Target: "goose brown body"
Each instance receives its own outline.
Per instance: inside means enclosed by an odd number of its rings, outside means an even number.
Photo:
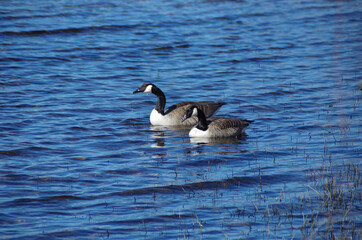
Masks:
[[[227,118],[215,117],[207,119],[203,111],[194,105],[187,108],[184,116],[183,121],[193,116],[198,118],[197,124],[190,130],[189,135],[190,137],[211,138],[238,137],[244,133],[246,129],[252,121],[233,118]]]
[[[152,93],[156,95],[158,99],[156,106],[152,111],[150,115],[150,121],[152,125],[169,125],[167,126],[176,125],[191,126],[196,124],[198,120],[196,117],[191,117],[185,121],[181,122],[181,120],[187,108],[191,106],[196,106],[200,109],[205,113],[207,117],[211,117],[221,106],[225,104],[224,102],[203,101],[197,102],[184,102],[178,103],[164,110],[166,103],[166,99],[164,94],[158,87],[151,83],[143,83],[134,93],[144,92],[145,93]]]

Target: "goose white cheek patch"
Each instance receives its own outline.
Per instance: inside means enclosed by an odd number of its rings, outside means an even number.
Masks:
[[[144,91],[144,93],[151,93],[152,91],[152,85],[148,85]]]
[[[197,116],[198,113],[197,108],[194,108],[193,111],[192,116]]]

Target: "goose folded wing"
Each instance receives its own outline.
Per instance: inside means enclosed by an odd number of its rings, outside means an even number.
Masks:
[[[218,126],[216,127],[220,129],[237,128],[243,128],[247,127],[250,123],[251,121],[239,119],[231,118],[210,118],[211,122],[212,120],[211,126]]]
[[[183,102],[173,105],[166,109],[165,114],[167,114],[177,109],[182,109],[183,113],[184,113],[189,106],[193,105],[197,107],[204,112],[204,113],[207,118],[213,116],[211,115],[215,114],[218,109],[222,106],[226,104],[227,103],[221,102],[205,101],[201,101],[199,102]]]

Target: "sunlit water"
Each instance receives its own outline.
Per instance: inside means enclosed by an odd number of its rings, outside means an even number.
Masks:
[[[257,239],[326,238],[329,226],[325,225],[327,214],[322,215],[314,231],[305,230],[305,211],[290,211],[290,205],[299,206],[303,198],[319,199],[312,177],[326,167],[335,169],[348,164],[360,165],[361,133],[362,27],[360,1],[208,1],[204,0],[176,1],[0,1],[1,72],[0,115],[0,237],[32,239],[70,238],[79,239]],[[227,102],[217,115],[255,120],[247,130],[247,135],[239,140],[228,139],[208,141],[188,138],[188,129],[150,127],[148,117],[156,102],[156,96],[148,94],[132,94],[142,83],[151,81],[166,93],[167,105],[188,100],[210,100]],[[345,217],[353,222],[357,233],[347,235],[356,238],[361,228],[360,211],[361,195],[357,195],[355,205]],[[337,230],[340,226],[338,218],[334,224]]]

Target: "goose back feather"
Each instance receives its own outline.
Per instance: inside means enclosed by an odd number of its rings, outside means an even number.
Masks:
[[[208,121],[209,137],[215,138],[220,137],[235,137],[239,136],[244,133],[245,133],[246,128],[252,121],[233,118],[212,118],[212,119]]]

